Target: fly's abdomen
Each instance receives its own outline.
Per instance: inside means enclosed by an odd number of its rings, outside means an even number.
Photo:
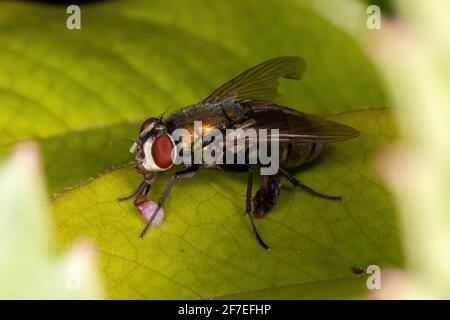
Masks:
[[[280,146],[280,166],[287,168],[297,167],[310,162],[318,158],[323,150],[323,144],[319,143],[310,143],[298,144],[288,143]]]
[[[280,144],[278,152],[279,166],[283,168],[291,168],[300,166],[313,161],[319,157],[323,150],[323,144],[319,143],[310,143],[298,144],[291,143],[287,144]],[[255,164],[255,153],[251,156],[248,149],[246,149],[240,162],[239,157],[235,152],[232,158],[232,164],[236,165],[250,165]],[[223,159],[223,164],[230,165],[229,160],[231,159],[226,157],[226,150],[224,150]],[[259,157],[260,155],[258,151],[256,151],[256,164],[261,165],[263,163]],[[277,155],[274,154],[269,154],[269,158]]]

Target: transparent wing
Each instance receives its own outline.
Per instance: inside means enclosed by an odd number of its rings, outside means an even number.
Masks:
[[[268,139],[271,139],[270,129],[278,129],[279,132],[277,136],[280,142],[301,143],[328,143],[346,140],[357,137],[359,132],[348,126],[316,116],[304,114],[296,111],[292,109],[272,104],[268,105],[254,106],[246,113],[245,120],[240,123],[235,125],[236,130],[237,128],[247,129],[251,128],[256,130],[263,129],[268,130]],[[261,140],[260,136],[257,140]]]
[[[275,97],[279,96],[278,89],[278,78],[295,79],[300,79],[307,68],[304,60],[298,57],[288,56],[271,59],[264,62],[242,73],[217,89],[209,96],[203,102],[215,102],[228,101],[232,99],[239,101],[272,101]]]

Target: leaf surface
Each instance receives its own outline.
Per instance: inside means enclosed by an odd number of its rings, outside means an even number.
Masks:
[[[272,249],[266,252],[259,246],[252,233],[245,212],[246,174],[226,173],[206,168],[191,179],[178,181],[173,188],[165,208],[166,219],[162,226],[148,233],[143,241],[138,236],[145,223],[131,203],[117,203],[114,199],[132,192],[140,182],[140,177],[131,167],[115,170],[83,186],[63,194],[53,202],[59,237],[65,243],[71,243],[76,237],[85,236],[95,239],[101,257],[106,283],[112,298],[150,298],[154,299],[197,298],[214,298],[232,296],[251,298],[268,297],[267,291],[281,297],[300,298],[322,295],[339,298],[360,292],[364,278],[354,279],[351,268],[364,268],[373,264],[383,267],[399,266],[402,261],[396,227],[390,197],[380,184],[373,171],[373,158],[380,149],[395,138],[396,132],[390,109],[375,109],[334,115],[329,118],[352,126],[361,131],[361,136],[354,140],[331,145],[319,161],[294,174],[304,183],[324,193],[343,196],[342,202],[326,201],[294,189],[285,180],[277,206],[267,217],[256,221],[258,230]],[[157,200],[174,169],[160,175],[151,190],[150,198]],[[348,291],[341,289],[347,279],[349,284]]]

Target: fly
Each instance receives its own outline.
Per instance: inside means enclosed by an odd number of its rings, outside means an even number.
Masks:
[[[298,57],[287,56],[275,58],[264,62],[242,73],[217,89],[200,103],[182,108],[167,117],[149,118],[141,125],[138,138],[129,151],[135,154],[136,169],[143,176],[143,180],[135,192],[129,196],[117,200],[122,201],[134,198],[134,205],[138,207],[147,200],[146,196],[155,180],[158,172],[166,171],[175,165],[173,157],[183,140],[177,144],[173,135],[177,129],[185,129],[191,136],[195,136],[195,128],[194,121],[202,121],[203,127],[216,129],[224,133],[229,129],[243,129],[268,130],[277,129],[276,137],[279,148],[278,157],[279,168],[275,174],[261,175],[259,189],[252,199],[253,177],[255,168],[265,166],[259,161],[250,164],[248,147],[244,150],[246,154],[244,163],[234,164],[223,162],[208,166],[225,170],[242,171],[248,173],[245,212],[249,218],[251,226],[258,241],[263,248],[268,249],[268,245],[263,241],[255,226],[254,219],[264,217],[275,205],[280,193],[280,178],[284,177],[296,188],[317,197],[329,200],[341,200],[340,196],[325,195],[303,184],[291,175],[287,170],[313,161],[320,155],[325,144],[356,138],[360,134],[351,127],[316,116],[308,115],[272,102],[278,95],[278,79],[282,78],[300,80],[306,69],[306,62]],[[175,181],[193,177],[200,168],[207,165],[193,162],[194,154],[189,154],[191,161],[173,175],[157,203],[156,210],[139,236],[143,238],[158,212],[163,206]],[[206,148],[205,143],[199,148]]]

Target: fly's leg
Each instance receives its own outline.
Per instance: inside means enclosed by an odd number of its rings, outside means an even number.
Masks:
[[[144,181],[144,185],[142,189],[137,195],[133,203],[135,207],[139,207],[137,206],[146,200],[145,198],[148,193],[149,193],[151,186],[148,182]]]
[[[253,178],[253,172],[251,167],[249,167],[248,170],[248,180],[247,184],[246,201],[246,214],[249,217],[252,228],[257,239],[259,243],[265,250],[269,249],[269,246],[263,241],[256,228],[251,210],[251,202]]]
[[[124,197],[118,198],[117,201],[120,202],[126,201],[131,199],[132,198],[136,197],[136,199],[142,194],[144,194],[144,198],[148,192],[149,190],[146,192],[144,192],[146,187],[148,186],[147,182],[144,180],[139,186],[131,195]]]
[[[146,196],[150,190],[151,186],[155,179],[155,175],[152,173],[146,173],[142,171],[138,171],[144,175],[144,179],[143,181],[139,186],[131,195],[117,199],[118,202],[121,202],[129,200],[134,197],[135,197],[134,204],[134,206],[137,206],[144,201]]]
[[[173,175],[170,179],[163,193],[158,201],[157,206],[147,224],[143,230],[140,235],[141,238],[143,238],[147,232],[157,213],[165,203],[173,185],[177,179],[185,179],[190,178],[194,176],[198,170],[199,166],[197,165],[192,165],[192,166],[184,170],[178,172]]]
[[[320,193],[303,184],[295,178],[289,174],[286,170],[285,170],[281,168],[279,170],[291,183],[294,187],[306,192],[312,195],[323,199],[337,201],[341,200],[343,198],[340,196],[331,196]]]

